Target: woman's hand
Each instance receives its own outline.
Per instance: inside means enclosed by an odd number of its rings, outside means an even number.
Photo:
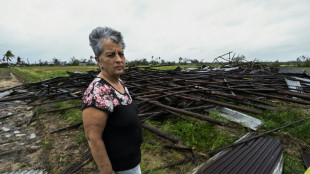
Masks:
[[[108,166],[103,166],[102,170],[101,168],[100,170],[100,174],[115,174],[115,172],[113,170],[111,165],[106,165]]]

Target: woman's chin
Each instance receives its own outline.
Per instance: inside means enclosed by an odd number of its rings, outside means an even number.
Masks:
[[[117,70],[113,72],[115,73],[113,74],[118,75],[122,75],[124,72],[124,70]]]

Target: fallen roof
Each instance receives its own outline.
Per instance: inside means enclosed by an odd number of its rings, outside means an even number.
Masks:
[[[221,153],[207,163],[198,170],[197,174],[207,174],[228,173],[232,174],[237,173],[273,173],[276,171],[282,171],[282,146],[278,137],[260,137],[249,142],[238,146],[230,150]],[[246,138],[252,138],[250,136]]]
[[[307,72],[306,71],[305,69],[297,68],[280,68],[279,71],[280,74],[299,74],[301,75]]]

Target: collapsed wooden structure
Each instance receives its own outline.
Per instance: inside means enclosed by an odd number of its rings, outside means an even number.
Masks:
[[[135,68],[127,69],[125,74],[120,78],[124,81],[139,109],[139,116],[143,128],[156,134],[176,144],[181,140],[180,138],[149,125],[145,121],[153,119],[165,118],[171,116],[180,118],[190,122],[184,115],[223,126],[227,125],[227,122],[209,116],[210,108],[222,107],[247,114],[254,115],[260,114],[265,110],[273,110],[279,103],[284,102],[296,103],[306,107],[310,106],[310,84],[309,75],[304,71],[294,71],[268,67],[260,65],[245,65],[237,67],[217,68],[210,68],[206,67],[182,71],[180,69],[163,71],[157,70],[143,70],[143,68]],[[88,85],[98,73],[93,71],[87,73],[81,72],[72,73],[68,72],[69,77],[58,77],[34,83],[30,83],[2,90],[0,92],[6,95],[4,98],[0,98],[1,104],[33,106],[35,108],[32,116],[27,122],[28,126],[36,115],[38,106],[63,101],[81,99],[84,92]],[[82,167],[84,162],[68,167],[63,173],[72,173]],[[56,133],[76,128],[83,124],[80,122],[70,126],[53,131],[49,133]],[[80,105],[67,108],[46,110],[40,113],[50,113],[75,108],[82,107]],[[82,160],[89,160],[91,157],[88,152]],[[0,119],[9,118],[13,114],[0,116]],[[22,103],[14,101],[23,101]]]

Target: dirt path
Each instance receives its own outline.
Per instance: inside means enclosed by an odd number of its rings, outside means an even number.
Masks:
[[[35,108],[24,105],[20,100],[19,105],[8,103],[0,103],[0,118],[3,116],[13,115],[6,118],[0,119],[0,173],[38,169],[49,171],[49,173],[59,173],[63,170],[76,162],[88,151],[88,146],[84,143],[81,144],[77,142],[77,137],[84,132],[80,129],[53,134],[50,134],[51,131],[68,126],[70,124],[55,114],[36,115],[28,126],[28,122],[33,114]],[[0,69],[0,90],[19,85],[22,84],[6,69]],[[94,163],[90,162],[77,173],[99,173]]]

